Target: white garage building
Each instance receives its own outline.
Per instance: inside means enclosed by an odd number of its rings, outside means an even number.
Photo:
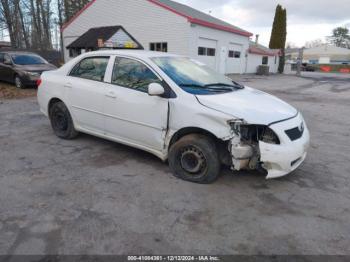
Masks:
[[[163,51],[188,56],[205,63],[221,73],[235,73],[239,74],[248,72],[248,66],[252,67],[248,62],[251,33],[187,6],[170,0],[92,0],[88,5],[63,27],[63,39],[65,62],[77,54],[68,49],[78,42],[82,42],[80,38],[92,28],[103,27],[120,27],[124,30],[123,35],[128,35],[146,50]],[[95,39],[97,46],[97,41],[109,43],[108,46],[117,48],[121,46],[120,43],[110,43],[112,38],[116,40],[117,36],[111,36],[110,39]],[[80,47],[82,52],[91,50]]]

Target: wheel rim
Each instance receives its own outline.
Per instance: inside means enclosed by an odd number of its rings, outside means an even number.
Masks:
[[[20,78],[18,77],[15,78],[15,83],[17,88],[22,88],[22,83]]]
[[[206,167],[206,160],[202,152],[198,149],[192,146],[189,146],[184,149],[181,153],[181,158],[180,156],[181,162],[181,167],[187,172],[194,175],[201,173]]]
[[[55,129],[59,131],[66,131],[68,127],[68,120],[65,113],[63,111],[59,110],[54,110],[53,114],[52,115],[52,122]]]

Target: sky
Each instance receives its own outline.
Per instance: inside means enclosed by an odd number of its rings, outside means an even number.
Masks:
[[[269,44],[272,25],[276,6],[280,4],[287,9],[287,33],[287,43],[290,42],[300,47],[304,46],[307,41],[311,41],[317,39],[321,39],[325,41],[327,36],[330,36],[333,29],[339,26],[346,26],[350,29],[350,0],[281,0],[277,1],[273,0],[175,0],[175,1],[188,5],[206,13],[211,11],[211,15],[223,20],[248,31],[254,34],[260,34],[259,42],[265,45]]]

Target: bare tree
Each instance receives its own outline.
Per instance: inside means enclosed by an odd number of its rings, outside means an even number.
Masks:
[[[314,39],[316,40],[307,41],[305,44],[305,48],[312,48],[320,46],[326,43],[321,39]]]
[[[57,27],[62,28],[64,23],[68,21],[88,3],[92,0],[0,0],[0,29],[9,37],[13,47],[16,48],[28,48],[49,50],[53,48],[53,40],[62,42],[62,36],[58,37],[55,37],[55,31],[57,35]]]

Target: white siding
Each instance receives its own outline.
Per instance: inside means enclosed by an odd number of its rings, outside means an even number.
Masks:
[[[200,46],[200,42],[203,38],[217,41],[216,60],[214,69],[223,73],[229,74],[232,73],[239,73],[241,74],[245,72],[246,60],[246,51],[249,46],[249,38],[247,37],[227,32],[205,27],[197,25],[191,25],[190,42],[190,55],[191,57],[203,62],[206,63],[202,56],[198,56],[198,47]],[[239,64],[241,65],[240,68],[232,68],[227,66],[228,52],[230,45],[241,46],[242,52]]]
[[[97,0],[66,28],[63,33],[64,41],[64,46],[66,47],[80,36],[91,28],[105,26],[113,26],[120,25],[124,27],[136,40],[142,44],[145,50],[149,50],[149,42],[168,42],[168,52],[183,55],[189,55],[189,45],[190,25],[186,18],[177,15],[163,8],[144,0]],[[69,57],[65,47],[65,60],[68,61]]]
[[[278,57],[272,56],[274,57],[270,56],[269,57],[269,62],[268,64],[270,68],[270,73],[276,73],[278,72],[279,62],[279,57],[277,56]],[[274,62],[276,61],[276,63]],[[276,60],[275,59],[276,57]]]
[[[258,66],[263,64],[262,63],[263,55],[253,54],[249,53],[248,56],[247,70],[246,73],[256,73],[257,71]],[[268,56],[268,65],[270,68],[270,73],[276,73],[278,72],[279,58],[278,56],[275,64],[275,57],[273,56]]]

